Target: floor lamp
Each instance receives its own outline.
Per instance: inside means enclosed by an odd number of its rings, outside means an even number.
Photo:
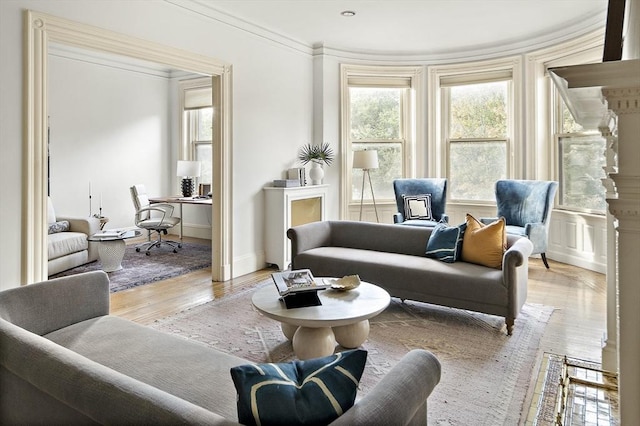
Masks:
[[[376,169],[379,167],[378,162],[378,154],[376,150],[362,150],[353,152],[353,169],[362,169],[363,173],[360,208],[360,215],[359,220],[362,221],[363,202],[365,181],[365,174],[368,178],[371,190],[376,217],[376,221],[379,222],[376,202],[373,187],[371,182],[370,171],[372,169]]]

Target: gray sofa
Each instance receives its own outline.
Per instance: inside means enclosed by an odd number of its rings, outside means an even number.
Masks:
[[[186,424],[211,425],[237,425],[236,392],[230,374],[230,368],[249,361],[216,351],[202,344],[160,332],[109,314],[108,276],[103,272],[97,271],[52,280],[0,292],[0,425],[47,424],[134,424],[163,425]],[[415,350],[410,352],[366,395],[332,424],[338,425],[403,424],[426,424],[426,399],[440,380],[440,365],[435,357],[427,351]]]
[[[485,313],[505,317],[508,335],[512,334],[514,322],[527,297],[528,258],[532,250],[532,244],[527,238],[508,236],[507,250],[504,254],[502,270],[464,262],[446,263],[425,256],[426,245],[433,228],[404,226],[348,221],[325,221],[307,224],[291,228],[286,232],[291,242],[292,269],[309,268],[315,276],[325,276],[340,277],[357,273],[362,280],[381,286],[395,297]]]

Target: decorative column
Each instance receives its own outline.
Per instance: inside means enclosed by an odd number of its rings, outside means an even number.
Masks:
[[[611,372],[618,372],[618,306],[617,283],[617,221],[607,209],[606,218],[607,244],[606,248],[607,256],[607,270],[606,277],[607,289],[606,293],[607,299],[606,333],[603,337],[602,346],[602,369]],[[609,125],[598,128],[606,141],[605,156],[606,161],[604,169],[606,177],[602,179],[602,183],[605,188],[605,196],[607,200],[615,199],[617,195],[614,182],[609,176],[618,172],[617,153],[617,117],[612,115],[609,120],[605,120]]]
[[[637,400],[640,393],[640,214],[640,65],[636,75],[637,84],[633,87],[611,89],[603,88],[602,93],[609,107],[618,117],[618,140],[617,144],[618,172],[609,175],[614,182],[618,198],[608,200],[610,214],[617,218],[617,264],[618,322],[618,349],[619,395],[621,424],[640,424],[640,405]]]

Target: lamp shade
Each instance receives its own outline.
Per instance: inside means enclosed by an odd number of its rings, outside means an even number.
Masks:
[[[353,169],[376,169],[379,167],[378,160],[378,154],[377,150],[363,150],[359,151],[353,151]]]
[[[184,177],[200,177],[201,173],[201,161],[187,161],[179,160],[177,163],[177,171],[176,175]]]

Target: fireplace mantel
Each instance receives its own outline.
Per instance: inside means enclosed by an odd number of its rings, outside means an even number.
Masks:
[[[640,275],[640,263],[637,258],[640,251],[640,59],[627,60],[554,68],[549,69],[549,73],[575,120],[587,130],[598,129],[607,140],[605,173],[608,177],[602,181],[606,189],[609,215],[607,262],[607,334],[606,345],[603,349],[603,366],[613,359],[619,378],[620,424],[640,424],[640,405],[636,402],[640,391],[640,334],[637,329],[640,322],[640,287],[637,280]],[[613,350],[613,357],[607,355],[607,347]]]

